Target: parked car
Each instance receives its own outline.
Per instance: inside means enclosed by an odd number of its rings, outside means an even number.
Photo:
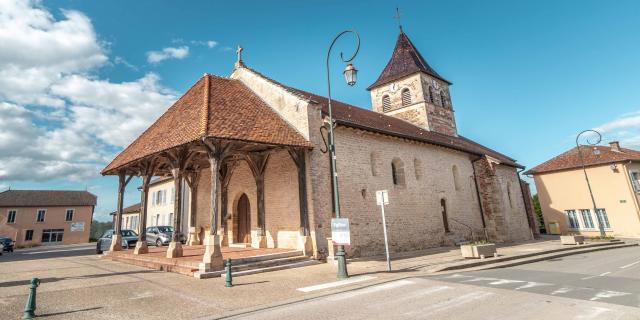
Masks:
[[[0,251],[0,255],[2,251],[6,252],[13,252],[14,248],[15,241],[13,241],[13,239],[6,237],[0,237],[0,245],[2,245],[2,249]]]
[[[159,247],[170,243],[172,238],[173,232],[174,230],[172,226],[154,226],[146,228],[146,238],[147,244],[155,245],[155,246]],[[186,243],[186,239],[183,234],[179,237],[182,244]]]
[[[97,240],[96,247],[96,253],[99,254],[103,253],[104,251],[108,251],[111,245],[113,235],[115,230],[108,230]],[[138,240],[138,236],[136,232],[132,230],[121,230],[122,240],[122,248],[127,249],[131,247],[135,247]]]

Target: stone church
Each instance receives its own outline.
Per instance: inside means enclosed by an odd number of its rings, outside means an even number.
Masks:
[[[120,177],[118,210],[122,212],[122,195],[131,176],[143,177],[141,211],[144,216],[149,182],[153,176],[174,177],[175,191],[187,188],[189,192],[176,192],[174,223],[177,229],[189,232],[187,245],[204,244],[206,248],[202,263],[214,264],[215,251],[222,246],[242,245],[258,248],[287,248],[303,250],[307,255],[322,259],[330,250],[332,207],[331,164],[326,145],[328,120],[327,98],[280,83],[247,66],[239,55],[232,73],[227,78],[206,74],[102,171],[102,175],[116,175]],[[518,171],[524,168],[513,159],[458,134],[449,82],[431,67],[401,29],[390,59],[376,81],[367,88],[371,93],[372,108],[351,105],[334,100],[335,136],[342,216],[350,219],[351,245],[346,249],[349,258],[384,253],[382,218],[374,196],[377,190],[389,190],[390,203],[386,208],[390,250],[395,252],[421,249],[486,238],[494,242],[531,240],[536,229],[531,207],[528,185],[520,180]],[[181,244],[173,240],[166,257],[176,257],[182,254]]]

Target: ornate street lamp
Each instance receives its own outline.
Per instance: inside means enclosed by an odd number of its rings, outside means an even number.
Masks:
[[[340,218],[340,205],[338,189],[338,183],[336,163],[336,158],[334,134],[334,123],[332,115],[331,94],[330,67],[329,61],[332,48],[338,39],[345,34],[352,33],[356,36],[357,44],[354,54],[348,59],[344,59],[342,51],[339,56],[343,62],[348,64],[343,73],[346,81],[349,86],[353,86],[356,82],[357,78],[357,69],[350,63],[355,57],[359,51],[360,43],[359,35],[356,31],[350,30],[345,30],[338,34],[333,40],[327,52],[326,65],[327,74],[328,92],[329,129],[329,145],[331,161],[332,180],[332,184],[334,200],[334,210],[336,218]],[[338,278],[348,278],[344,247],[343,245],[338,245],[336,251],[335,255],[338,262]]]
[[[587,137],[586,141],[588,145],[594,146],[601,142],[601,134],[597,131],[588,129],[590,130],[585,130],[579,133],[576,138],[576,144],[583,171],[590,195],[592,202],[594,213],[596,216],[601,237],[605,237],[606,235],[603,223],[598,211],[592,190],[589,179],[587,174],[583,156],[580,148],[579,139],[582,134],[587,133],[595,133],[597,137],[597,141],[591,142]],[[594,154],[599,155],[599,150],[594,147]]]

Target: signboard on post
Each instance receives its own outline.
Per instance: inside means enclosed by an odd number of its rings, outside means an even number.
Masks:
[[[377,206],[378,205],[381,207],[382,219],[384,239],[386,255],[387,263],[387,270],[391,272],[391,264],[389,250],[388,245],[388,241],[386,221],[386,217],[384,207],[389,204],[388,191],[386,190],[378,190],[376,193]]]
[[[332,218],[331,223],[332,241],[334,245],[339,245],[350,246],[350,237],[349,220],[346,218]]]
[[[377,205],[387,205],[389,204],[388,191],[386,190],[378,190],[380,191],[376,191],[376,195]]]

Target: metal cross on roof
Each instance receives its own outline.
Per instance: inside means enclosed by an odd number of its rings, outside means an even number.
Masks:
[[[401,17],[401,15],[398,7],[396,7],[396,13],[393,18],[397,20],[398,24],[400,29],[402,30]]]
[[[242,47],[238,45],[237,48],[236,52],[237,56],[237,62],[241,62],[242,61],[242,57],[241,57],[243,49]]]

